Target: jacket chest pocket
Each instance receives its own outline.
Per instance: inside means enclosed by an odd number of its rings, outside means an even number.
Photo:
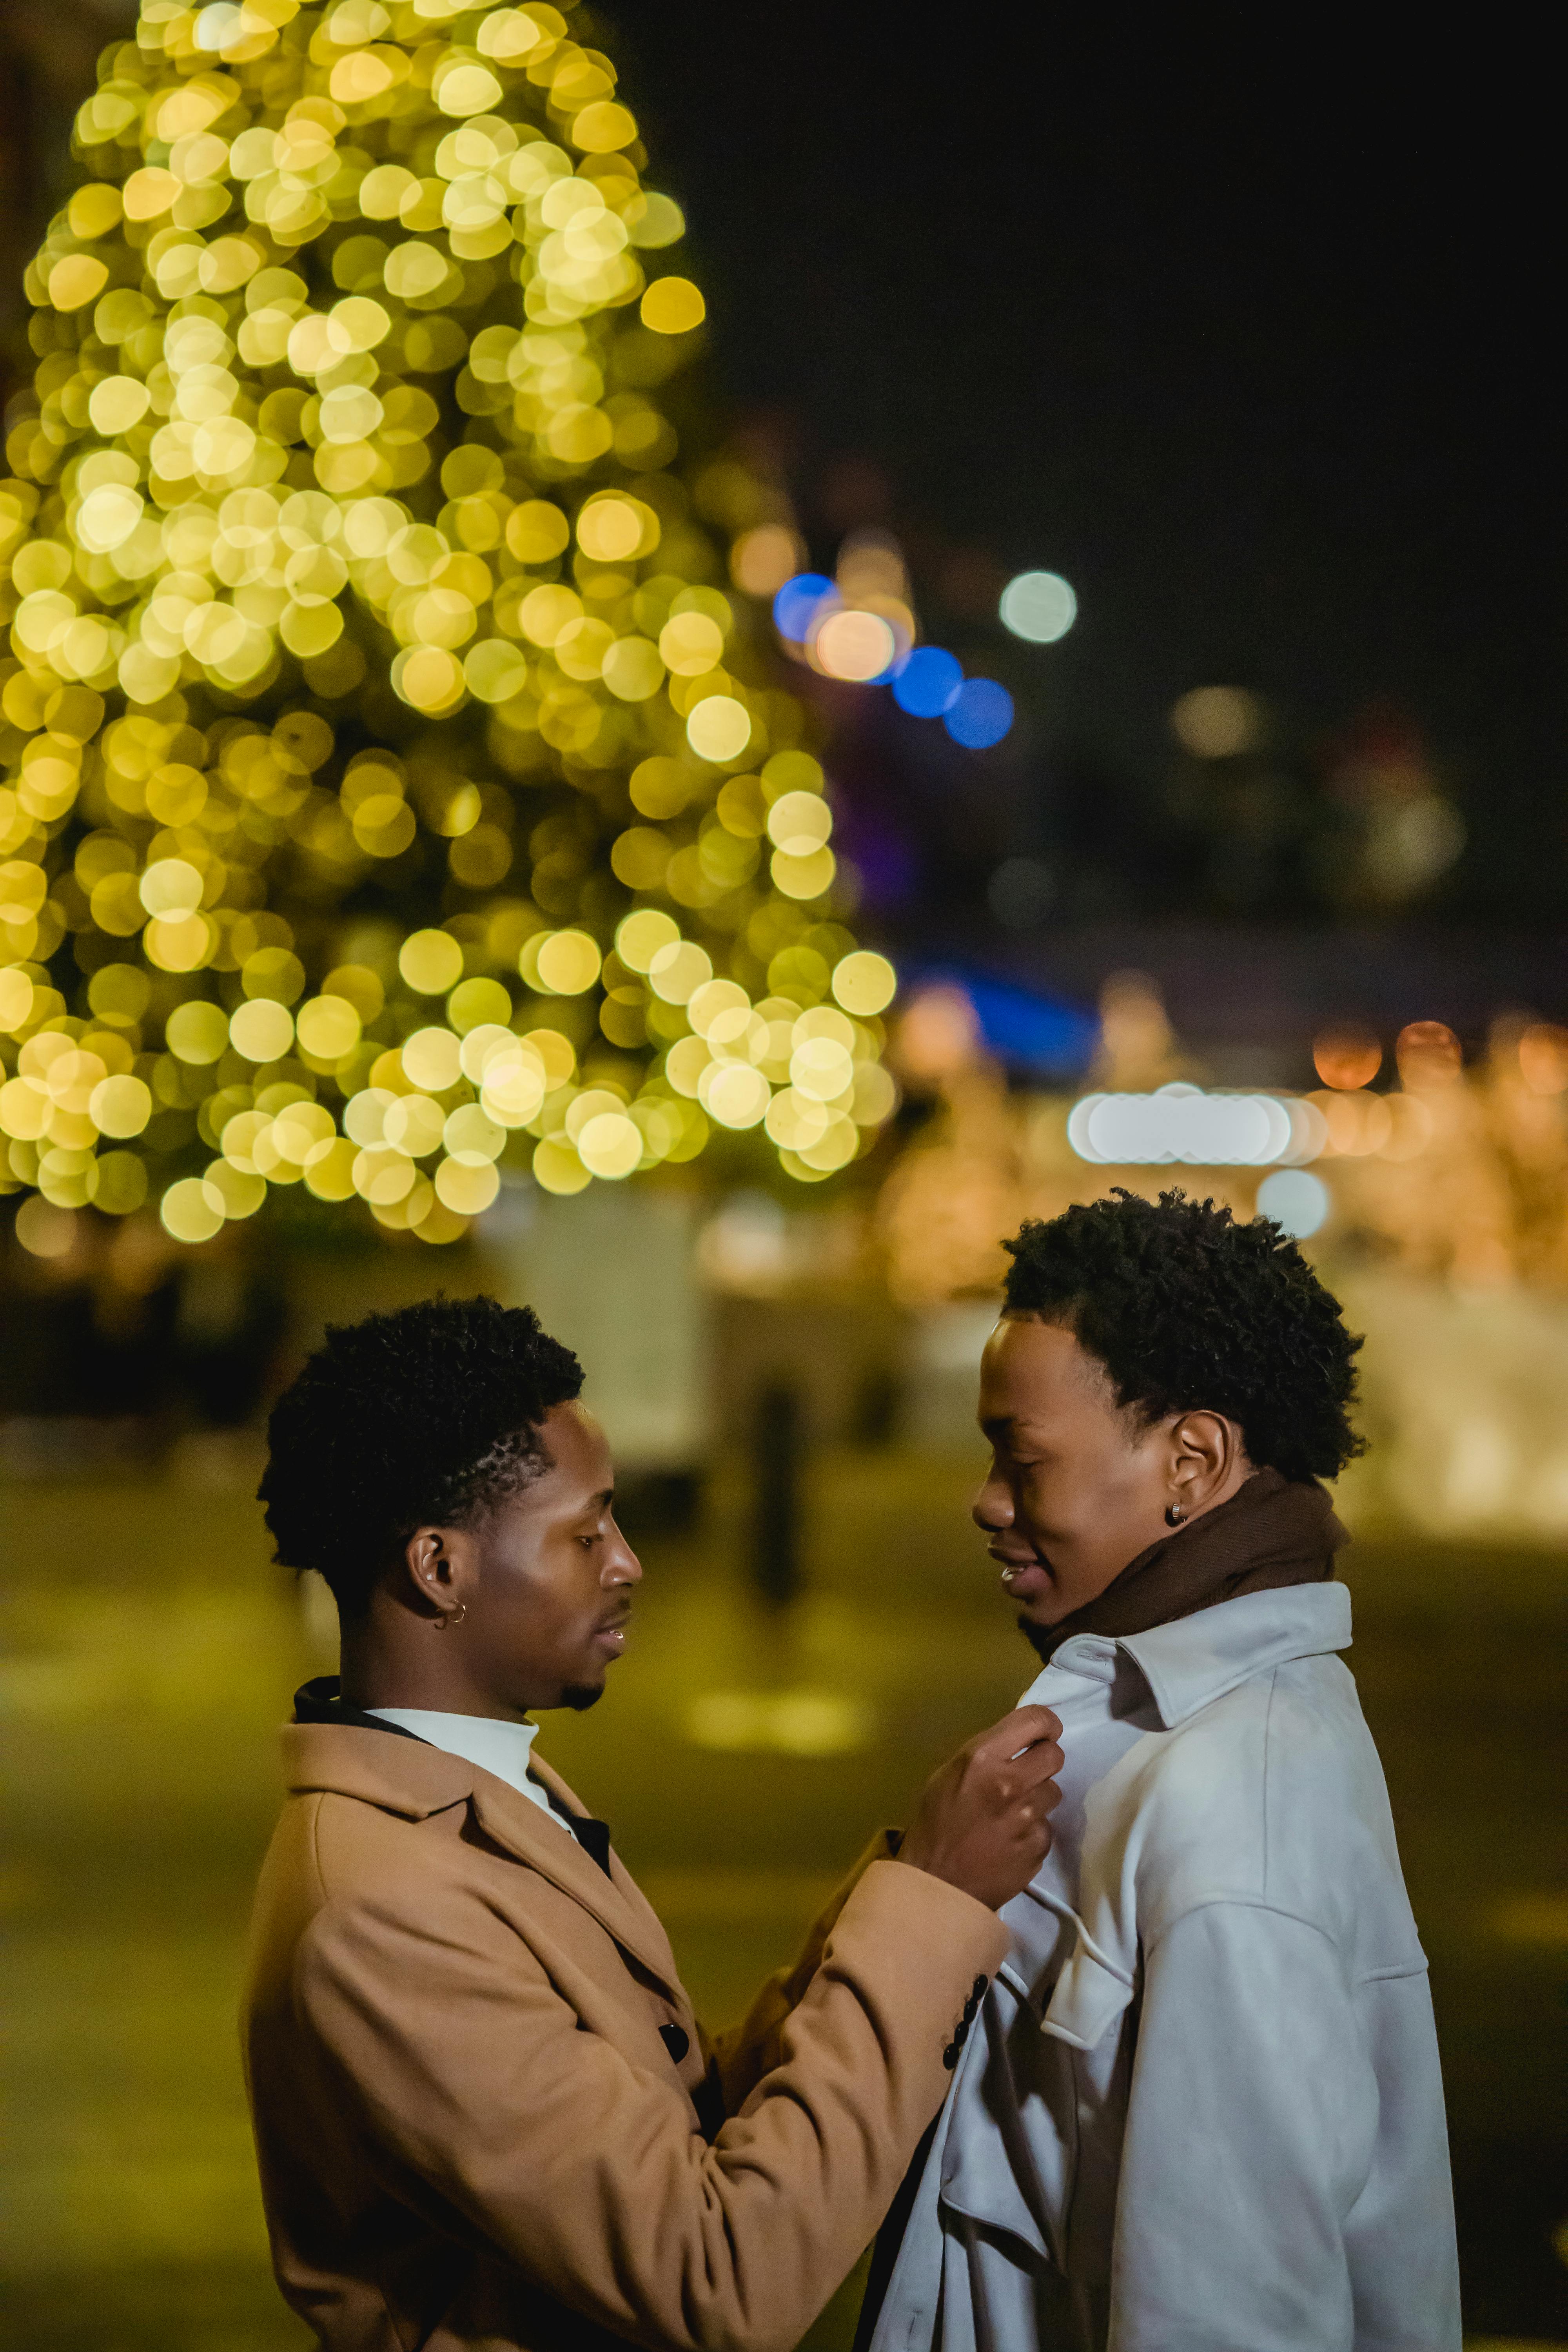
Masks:
[[[1032,1994],[1011,1963],[1003,1963],[984,2009],[984,2042],[972,2044],[956,2086],[942,2152],[942,2204],[1019,2241],[1038,2259],[1065,2273],[1071,2211],[1085,2136],[1094,2137],[1107,2102],[1118,2103],[1120,2025],[1135,1996],[1135,1984],[1090,1948],[1080,1931],[1053,1986]]]
[[[1041,2033],[1037,2011],[1005,1962],[998,1973],[980,2015],[983,2032],[972,2036],[959,2072],[941,2151],[941,2201],[943,2207],[1017,2239],[1040,2263],[1062,2268],[1077,2152],[1078,2123],[1072,2053]]]
[[[1094,2051],[1116,2025],[1133,2000],[1135,1986],[1131,1976],[1099,1953],[1081,1932],[1050,1993],[1040,2020],[1041,2033],[1084,2053]]]

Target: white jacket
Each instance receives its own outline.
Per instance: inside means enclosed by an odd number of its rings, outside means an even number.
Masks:
[[[1135,1637],[1069,1639],[1024,1696],[1058,1712],[1065,1759],[1053,1851],[1035,1883],[1004,1912],[1014,1943],[963,2049],[872,2341],[873,2352],[1458,2352],[1461,2338],[1451,2192],[1440,2074],[1424,1958],[1404,1886],[1381,1767],[1340,1651],[1352,1640],[1349,1591],[1325,1582],[1247,1595]]]

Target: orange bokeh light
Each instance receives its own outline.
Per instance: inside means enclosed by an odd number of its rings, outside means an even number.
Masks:
[[[1377,1074],[1383,1060],[1381,1046],[1370,1032],[1361,1028],[1345,1026],[1325,1031],[1315,1042],[1313,1049],[1314,1066],[1326,1087],[1350,1091],[1367,1086]]]
[[[1568,1028],[1536,1023],[1524,1030],[1519,1040],[1519,1059],[1521,1075],[1532,1092],[1544,1095],[1561,1094],[1568,1089]]]
[[[1462,1050],[1457,1035],[1447,1025],[1432,1020],[1409,1024],[1401,1032],[1396,1042],[1395,1054],[1402,1080],[1406,1087],[1432,1086],[1458,1079],[1462,1073]]]

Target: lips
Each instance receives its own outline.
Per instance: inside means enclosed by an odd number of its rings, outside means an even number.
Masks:
[[[629,1621],[629,1612],[626,1612],[606,1622],[596,1629],[594,1639],[612,1655],[618,1655],[625,1650],[626,1635],[626,1630]]]
[[[1026,1603],[1040,1599],[1053,1589],[1048,1572],[1036,1557],[1010,1555],[994,1547],[988,1547],[992,1556],[1001,1565],[1005,1589],[1010,1598]]]

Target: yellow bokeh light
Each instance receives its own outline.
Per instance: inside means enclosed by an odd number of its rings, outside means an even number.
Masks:
[[[559,1195],[571,1195],[580,1192],[592,1181],[592,1173],[584,1164],[574,1147],[563,1138],[546,1138],[538,1144],[533,1155],[532,1171],[535,1181],[546,1191]]]
[[[860,1148],[861,1139],[859,1131],[852,1119],[844,1114],[836,1112],[830,1115],[823,1134],[816,1141],[797,1147],[797,1156],[807,1168],[823,1174],[831,1173],[847,1165],[856,1156]]]
[[[427,1095],[416,1093],[396,1097],[385,1109],[383,1121],[384,1143],[388,1150],[414,1160],[427,1156],[441,1147],[445,1120],[441,1106]]]
[[[770,1138],[782,1148],[797,1151],[818,1141],[826,1131],[830,1115],[823,1103],[790,1087],[773,1096],[766,1115],[766,1126]]]
[[[638,135],[636,119],[626,107],[614,101],[601,100],[591,103],[575,116],[571,133],[573,143],[584,152],[597,154],[609,153],[629,146]]]
[[[613,496],[592,500],[584,507],[577,519],[577,537],[584,552],[596,561],[614,562],[637,554],[644,535],[644,519],[629,501]]]
[[[150,914],[159,918],[179,919],[190,916],[200,905],[204,888],[202,873],[182,858],[167,858],[151,865],[142,877],[140,887],[141,901]]]
[[[240,1005],[231,1016],[229,1025],[230,1041],[235,1051],[249,1061],[258,1064],[278,1060],[287,1054],[293,1040],[294,1025],[292,1017],[286,1007],[272,1000],[258,998]]]
[[[761,1123],[769,1106],[772,1092],[763,1073],[742,1063],[710,1063],[699,1080],[698,1097],[706,1112],[721,1125],[734,1129],[745,1129]]]
[[[601,958],[596,942],[585,932],[570,929],[546,937],[538,948],[536,962],[538,976],[547,989],[563,995],[579,994],[594,985],[599,975]]]
[[[467,1104],[453,1111],[445,1121],[442,1137],[446,1150],[453,1160],[467,1166],[489,1165],[500,1157],[507,1139],[504,1127],[489,1118],[479,1104]]]
[[[518,1053],[499,1055],[488,1065],[482,1077],[479,1105],[488,1118],[507,1129],[524,1126],[537,1115],[548,1088],[544,1071],[535,1058]]]
[[[687,721],[687,736],[692,749],[703,759],[718,764],[740,759],[752,739],[752,719],[744,705],[731,697],[720,695],[709,697],[693,706]]]
[[[418,993],[426,995],[446,994],[462,976],[463,954],[458,940],[445,930],[427,929],[416,931],[405,940],[398,953],[398,969],[405,982]]]
[[[359,1041],[362,1025],[360,1013],[345,997],[323,993],[301,1005],[295,1020],[300,1045],[308,1052],[323,1060],[335,1061],[351,1053]]]
[[[791,856],[811,856],[831,835],[833,816],[826,802],[818,795],[802,791],[783,794],[769,809],[765,830],[776,846]]]
[[[481,1030],[505,1039],[511,1014],[511,995],[502,983],[488,977],[477,977],[460,982],[447,1000],[447,1015],[453,1028],[467,1041],[469,1033]],[[462,1061],[464,1073],[471,1077],[475,1075],[465,1041]]]
[[[447,1209],[465,1217],[481,1213],[492,1204],[500,1192],[500,1178],[496,1168],[487,1160],[476,1163],[449,1157],[441,1161],[435,1171],[434,1183],[437,1198]]]
[[[415,1087],[436,1094],[455,1086],[461,1075],[459,1040],[451,1031],[440,1026],[428,1026],[415,1033],[403,1043],[402,1053],[403,1071]]]
[[[17,1213],[14,1228],[17,1241],[29,1254],[46,1261],[67,1257],[76,1244],[78,1226],[74,1213],[37,1196],[23,1202]]]
[[[647,974],[658,953],[679,943],[679,925],[662,910],[649,908],[637,910],[623,919],[616,935],[616,950],[622,961],[634,971]]]
[[[600,1111],[583,1124],[575,1137],[575,1149],[584,1167],[595,1176],[609,1181],[621,1181],[634,1172],[644,1154],[644,1139],[639,1127],[621,1110]]]
[[[267,1194],[267,1180],[252,1171],[242,1170],[226,1158],[220,1158],[209,1164],[203,1179],[204,1190],[216,1192],[221,1202],[226,1221],[241,1221],[254,1215],[264,1203]]]
[[[673,335],[686,333],[699,325],[706,316],[706,305],[700,291],[690,280],[679,277],[666,277],[650,283],[642,299],[640,315],[644,325],[661,334]]]
[[[217,1061],[229,1045],[229,1021],[219,1005],[199,999],[182,1003],[172,1012],[165,1022],[165,1041],[170,1052],[187,1064],[202,1066]]]
[[[535,499],[523,501],[511,511],[506,524],[506,539],[509,549],[521,562],[543,564],[561,553],[570,542],[571,527],[561,508],[548,501]]]
[[[856,950],[842,959],[834,968],[832,985],[834,996],[847,1013],[864,1018],[880,1014],[891,1002],[897,989],[897,974],[889,960],[871,950]]]
[[[174,1239],[190,1245],[210,1240],[223,1226],[226,1213],[221,1192],[205,1179],[192,1177],[172,1184],[164,1193],[159,1207],[162,1223]]]
[[[89,1103],[89,1114],[101,1134],[117,1139],[128,1138],[143,1132],[153,1110],[153,1095],[144,1081],[132,1074],[122,1073],[103,1078],[93,1089]]]
[[[831,887],[837,868],[834,851],[825,846],[808,855],[798,855],[780,849],[774,852],[770,863],[770,874],[775,887],[786,898],[806,901],[821,896]]]
[[[712,976],[712,961],[704,950],[693,943],[678,940],[657,950],[648,965],[649,982],[656,994],[670,1004],[684,1005]]]
[[[95,1163],[91,1196],[94,1207],[110,1215],[127,1216],[142,1206],[149,1191],[145,1160],[130,1150],[117,1150],[100,1154]]]
[[[680,677],[699,677],[714,667],[723,655],[724,631],[718,620],[708,613],[688,610],[673,616],[660,632],[657,649],[666,667]]]
[[[27,1025],[31,1015],[35,994],[34,983],[26,973],[14,967],[0,969],[0,1029],[11,1034]]]

